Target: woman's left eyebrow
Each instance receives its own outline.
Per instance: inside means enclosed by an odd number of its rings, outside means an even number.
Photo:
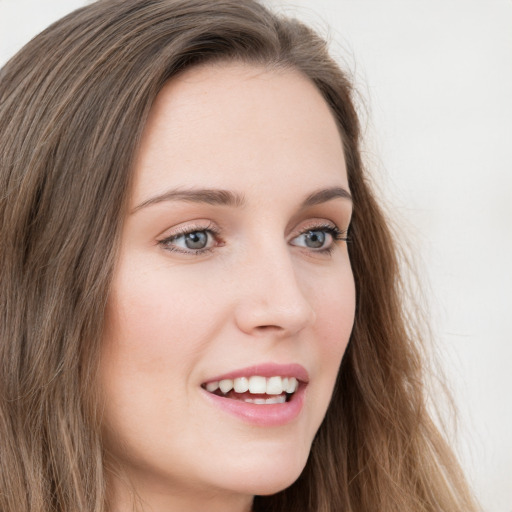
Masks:
[[[302,208],[305,208],[330,201],[330,200],[340,198],[345,199],[352,202],[352,197],[349,191],[342,187],[331,187],[318,190],[310,194],[306,198],[302,203]]]

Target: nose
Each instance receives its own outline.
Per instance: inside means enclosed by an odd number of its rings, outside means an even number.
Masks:
[[[307,291],[306,284],[298,279],[298,272],[293,263],[293,258],[286,247],[279,249],[256,251],[242,263],[243,270],[241,278],[237,284],[237,302],[235,308],[235,319],[239,329],[245,333],[258,336],[269,334],[279,337],[290,337],[315,323],[316,314]]]

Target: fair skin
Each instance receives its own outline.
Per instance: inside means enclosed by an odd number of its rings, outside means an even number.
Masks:
[[[276,493],[294,482],[305,466],[312,442],[328,407],[340,362],[348,342],[354,318],[355,292],[345,237],[352,209],[341,139],[332,114],[316,87],[298,71],[267,69],[241,64],[230,63],[196,67],[169,82],[159,94],[146,126],[135,167],[135,179],[109,299],[100,374],[105,400],[105,445],[111,457],[117,459],[118,471],[109,481],[110,511],[129,512],[134,488],[146,512],[249,512],[254,495]],[[268,385],[273,375],[287,390],[207,391],[236,378],[257,377]],[[247,400],[254,398],[271,400],[257,405]],[[293,393],[292,377],[299,381]]]

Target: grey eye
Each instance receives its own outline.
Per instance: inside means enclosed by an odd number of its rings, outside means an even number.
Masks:
[[[182,236],[183,237],[186,248],[194,250],[202,249],[206,247],[208,243],[208,235],[206,231],[195,231]]]
[[[305,232],[296,237],[291,241],[292,245],[318,250],[325,249],[332,245],[333,241],[333,236],[330,232],[325,229],[312,229]]]
[[[321,248],[325,243],[326,237],[326,233],[322,231],[309,231],[304,234],[304,241],[306,246],[312,248]]]
[[[215,243],[215,235],[208,229],[204,229],[202,230],[196,230],[181,234],[172,236],[160,242],[166,249],[183,253],[198,254],[205,250],[211,249]]]

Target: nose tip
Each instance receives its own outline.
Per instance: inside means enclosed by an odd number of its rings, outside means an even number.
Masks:
[[[260,335],[271,333],[282,337],[291,336],[314,324],[316,317],[316,313],[295,275],[293,268],[282,268],[272,276],[271,270],[268,266],[264,267],[263,276],[259,273],[253,273],[249,283],[239,301],[236,308],[236,322],[242,331],[249,334]]]
[[[272,333],[289,336],[295,334],[314,322],[316,317],[314,311],[310,308],[297,307],[296,305],[280,306],[262,302],[258,304],[246,304],[243,308],[239,308],[237,316],[237,322],[241,330],[247,333],[258,334]]]

